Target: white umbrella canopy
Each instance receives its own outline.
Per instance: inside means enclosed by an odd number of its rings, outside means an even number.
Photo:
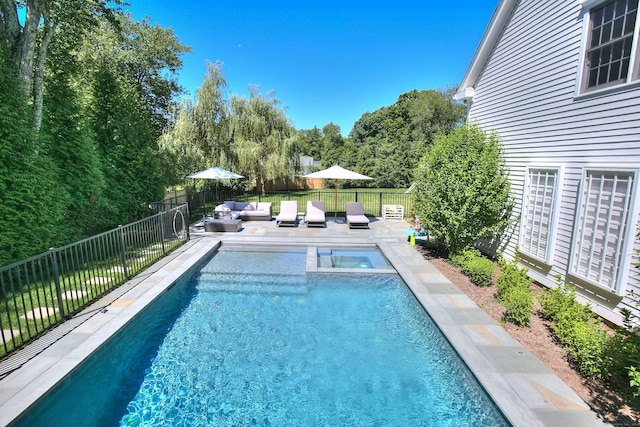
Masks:
[[[372,178],[341,167],[342,166],[337,165],[332,166],[332,167],[319,171],[304,175],[305,178],[311,178],[334,179],[335,181],[334,213],[334,222],[337,218],[337,199],[338,181],[341,179],[366,180],[371,180]]]
[[[369,180],[373,178],[345,169],[338,165],[331,166],[332,167],[319,171],[304,175],[305,178],[314,178],[333,179],[337,180],[342,179]]]
[[[212,167],[207,169],[187,175],[188,178],[201,179],[211,179],[215,180],[224,179],[235,179],[244,178],[244,176],[238,174],[224,169],[219,167]],[[205,215],[205,210],[206,202],[204,202],[204,196],[203,199],[203,218]],[[216,184],[216,200],[217,198],[217,186]]]
[[[213,167],[208,169],[193,173],[187,176],[188,178],[205,179],[233,179],[244,178],[244,176],[238,174],[218,167]]]

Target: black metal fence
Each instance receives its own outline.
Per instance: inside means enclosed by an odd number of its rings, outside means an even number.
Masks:
[[[384,205],[402,205],[404,210],[404,217],[413,217],[413,196],[403,190],[393,191],[366,191],[355,189],[346,189],[336,192],[332,189],[310,190],[299,190],[268,192],[264,195],[240,193],[228,188],[221,188],[216,190],[186,193],[172,194],[162,202],[152,203],[151,208],[157,211],[173,207],[178,203],[188,203],[192,219],[196,220],[206,216],[212,216],[214,207],[226,200],[249,202],[272,202],[273,215],[278,215],[280,207],[280,202],[286,200],[297,200],[299,211],[306,211],[307,201],[321,200],[325,202],[325,212],[329,215],[334,214],[338,216],[344,216],[346,202],[362,202],[367,215],[381,217]]]
[[[0,324],[2,335],[0,358],[21,347],[90,304],[98,298],[120,285],[189,240],[189,213],[187,204],[183,204],[141,220],[60,248],[52,248],[47,252],[0,268],[0,289],[1,293]]]

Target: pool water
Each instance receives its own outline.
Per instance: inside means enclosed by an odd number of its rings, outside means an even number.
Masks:
[[[304,274],[306,252],[234,252],[220,251],[192,278],[180,281],[58,389],[21,425],[109,425],[136,426],[168,425],[203,426],[414,426],[508,426],[498,410],[398,276],[393,274]]]
[[[317,266],[323,268],[362,268],[373,269],[380,268],[387,269],[391,268],[390,264],[378,249],[374,248],[338,248],[334,249],[328,248],[317,248]]]

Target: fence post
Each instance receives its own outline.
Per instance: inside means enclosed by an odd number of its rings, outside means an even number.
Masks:
[[[159,216],[160,222],[160,238],[162,246],[162,253],[164,256],[166,252],[164,240],[165,234],[164,220],[163,216],[165,212],[161,211]]]
[[[187,204],[186,208],[185,223],[184,225],[186,229],[187,233],[187,239],[189,242],[190,238],[190,226],[189,209]]]
[[[120,238],[121,251],[122,259],[122,263],[124,271],[125,277],[127,279],[129,279],[128,269],[127,265],[126,256],[126,249],[124,235],[123,227],[122,225],[118,225],[119,234]]]
[[[380,213],[380,217],[384,216],[383,215],[382,209],[383,201],[383,194],[381,191],[379,194],[379,201]]]
[[[355,202],[358,202],[358,192],[356,188],[355,195]]]
[[[54,281],[56,289],[57,299],[60,314],[63,320],[66,317],[62,295],[61,283],[60,282],[59,271],[57,263],[56,251],[54,247],[49,249],[51,257]]]

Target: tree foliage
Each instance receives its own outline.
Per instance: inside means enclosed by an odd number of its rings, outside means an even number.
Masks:
[[[509,223],[513,202],[510,192],[510,185],[499,138],[495,133],[488,134],[476,125],[465,125],[448,134],[441,133],[437,135],[433,144],[420,163],[416,176],[415,202],[414,207],[417,213],[427,224],[432,233],[440,238],[451,253],[457,253],[469,247],[478,239],[492,237]]]
[[[207,63],[208,70],[202,86],[197,91],[195,102],[185,98],[174,109],[170,124],[160,138],[160,147],[165,169],[171,177],[171,183],[181,183],[189,173],[213,166],[233,169],[236,163],[228,135],[228,102],[226,98],[227,84],[223,74],[221,64]]]
[[[249,99],[234,96],[231,101],[230,139],[233,144],[233,149],[236,154],[240,173],[247,177],[255,179],[258,188],[263,195],[265,180],[271,180],[291,178],[299,168],[299,154],[295,129],[286,115],[284,109],[280,105],[280,100],[271,95],[264,96],[255,88],[250,88],[250,95]]]
[[[5,264],[78,239],[92,233],[147,215],[149,201],[161,198],[167,181],[161,166],[157,140],[168,118],[171,100],[182,91],[176,84],[176,73],[181,65],[180,55],[188,51],[170,31],[151,25],[145,20],[137,24],[129,15],[123,15],[108,7],[120,2],[69,0],[52,2],[41,0],[18,1],[0,0],[0,169],[0,192],[2,199],[0,206],[0,264]],[[15,20],[19,8],[25,8],[27,17],[23,24]],[[33,42],[31,49],[23,50],[23,43]],[[41,122],[35,119],[41,108]]]
[[[353,146],[357,152],[355,163],[359,171],[375,178],[368,185],[379,187],[393,188],[408,187],[413,181],[416,166],[432,142],[435,134],[450,132],[458,125],[464,114],[464,106],[452,100],[452,91],[441,92],[432,90],[421,91],[413,90],[399,96],[397,102],[390,106],[381,108],[371,113],[366,113],[355,123],[350,135]]]

